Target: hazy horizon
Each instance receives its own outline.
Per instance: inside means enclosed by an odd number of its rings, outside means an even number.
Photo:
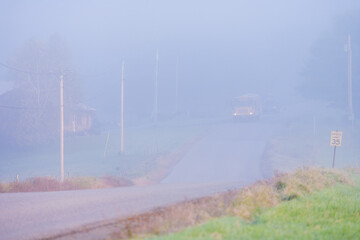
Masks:
[[[65,39],[71,57],[71,61],[81,81],[83,102],[97,109],[101,119],[102,114],[110,115],[118,110],[121,73],[121,62],[125,60],[125,111],[141,118],[143,113],[149,117],[153,108],[155,68],[155,53],[159,50],[159,112],[165,114],[174,113],[176,68],[178,62],[179,98],[179,112],[206,112],[221,109],[234,97],[246,93],[258,93],[264,96],[292,96],[301,79],[299,74],[310,57],[312,44],[331,29],[337,19],[359,10],[360,2],[354,0],[340,1],[269,1],[227,1],[223,2],[213,1],[56,1],[38,1],[4,1],[0,4],[1,20],[0,27],[3,37],[0,41],[3,50],[0,54],[0,62],[5,63],[30,40],[37,40],[45,43],[55,34]],[[0,66],[0,80],[7,80],[9,70]]]

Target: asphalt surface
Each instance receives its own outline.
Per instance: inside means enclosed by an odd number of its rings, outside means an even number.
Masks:
[[[279,125],[263,120],[258,121],[244,121],[230,122],[214,125],[209,129],[208,133],[195,147],[191,149],[162,182],[165,183],[198,183],[221,182],[235,182],[250,183],[255,181],[264,177],[261,159],[266,144],[271,137],[275,134]]]
[[[147,211],[157,207],[189,199],[210,195],[230,189],[236,188],[242,186],[238,183],[230,183],[226,184],[200,184],[196,185],[178,184],[162,184],[151,186],[120,188],[111,189],[91,190],[39,193],[24,193],[0,194],[0,239],[13,240],[47,238],[81,226],[86,224],[124,217]]]
[[[257,122],[227,122],[213,125],[206,136],[194,146],[174,168],[172,172],[165,178],[161,184],[150,186],[143,186],[109,189],[38,193],[22,193],[0,194],[0,239],[14,240],[47,238],[92,223],[117,219],[136,214],[145,212],[157,207],[175,203],[187,199],[202,197],[240,187],[262,178],[261,163],[261,157],[266,143],[276,131],[276,125],[262,121]]]

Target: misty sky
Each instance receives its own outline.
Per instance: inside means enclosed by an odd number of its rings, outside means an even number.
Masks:
[[[152,113],[153,85],[155,73],[155,52],[159,48],[159,104],[160,112],[171,112],[175,105],[175,91],[176,63],[179,62],[179,101],[181,111],[195,111],[200,108],[209,109],[208,105],[222,107],[235,96],[250,92],[259,93],[263,95],[274,95],[291,91],[299,82],[298,75],[309,56],[312,43],[329,30],[336,19],[359,9],[360,1],[354,0],[345,0],[291,1],[287,0],[271,1],[264,0],[254,1],[164,1],[136,0],[121,1],[67,0],[59,1],[31,0],[26,1],[14,0],[6,0],[0,2],[0,22],[1,40],[0,62],[7,63],[9,57],[29,40],[36,39],[46,42],[52,34],[58,34],[66,40],[72,57],[72,62],[82,81],[83,95],[84,102],[104,112],[118,107],[120,87],[121,61],[125,60],[126,96],[126,111],[139,115]],[[7,70],[0,67],[0,80],[6,80]]]

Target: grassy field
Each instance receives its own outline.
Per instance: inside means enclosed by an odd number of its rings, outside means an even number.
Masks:
[[[145,176],[159,168],[159,165],[163,165],[165,160],[170,160],[183,153],[186,149],[187,145],[195,141],[206,128],[200,121],[174,121],[162,122],[155,126],[151,124],[126,128],[125,133],[124,154],[120,153],[120,142],[121,133],[119,127],[114,126],[97,134],[81,136],[68,136],[65,140],[65,152],[64,161],[65,173],[71,177],[88,176],[99,178],[105,176],[113,176],[133,179]],[[16,175],[19,175],[21,181],[31,178],[38,177],[45,177],[58,178],[60,170],[59,143],[55,143],[35,149],[23,151],[0,151],[0,181],[10,182],[16,180]]]
[[[52,144],[36,149],[26,151],[0,152],[0,192],[52,191],[103,188],[135,185],[142,185],[157,182],[163,178],[173,166],[202,135],[206,127],[200,121],[174,121],[162,122],[155,126],[153,124],[134,127],[125,129],[125,140],[124,153],[120,154],[121,134],[120,129],[116,126],[102,133],[80,136],[68,136],[65,140],[65,183],[59,183],[59,171],[60,166],[58,146]]]
[[[355,179],[355,183],[351,184],[337,183],[320,191],[315,191],[311,194],[300,197],[295,197],[292,201],[284,200],[275,207],[269,208],[263,204],[259,205],[253,213],[251,218],[244,217],[240,217],[235,214],[226,216],[221,218],[215,218],[201,225],[187,229],[181,232],[160,237],[146,238],[149,239],[175,240],[186,239],[360,239],[360,177],[359,172],[352,175]],[[289,186],[284,182],[284,190]],[[300,184],[305,188],[309,186]]]
[[[279,134],[269,141],[263,155],[263,164],[269,168],[265,170],[285,172],[291,171],[299,167],[308,166],[315,166],[327,168],[332,166],[334,147],[330,147],[330,135],[331,131],[338,130],[343,132],[342,145],[336,149],[335,167],[339,168],[352,167],[356,167],[360,166],[360,137],[360,128],[353,128],[349,125],[337,124],[333,124],[325,122],[314,127],[311,122],[297,122],[285,126]]]

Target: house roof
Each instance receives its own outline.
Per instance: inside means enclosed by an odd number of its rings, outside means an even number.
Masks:
[[[0,95],[1,95],[13,89],[13,85],[12,82],[6,81],[0,81]]]
[[[78,103],[77,105],[76,103],[75,109],[79,111],[89,111],[94,112],[97,110],[93,108],[84,104],[85,103]]]

